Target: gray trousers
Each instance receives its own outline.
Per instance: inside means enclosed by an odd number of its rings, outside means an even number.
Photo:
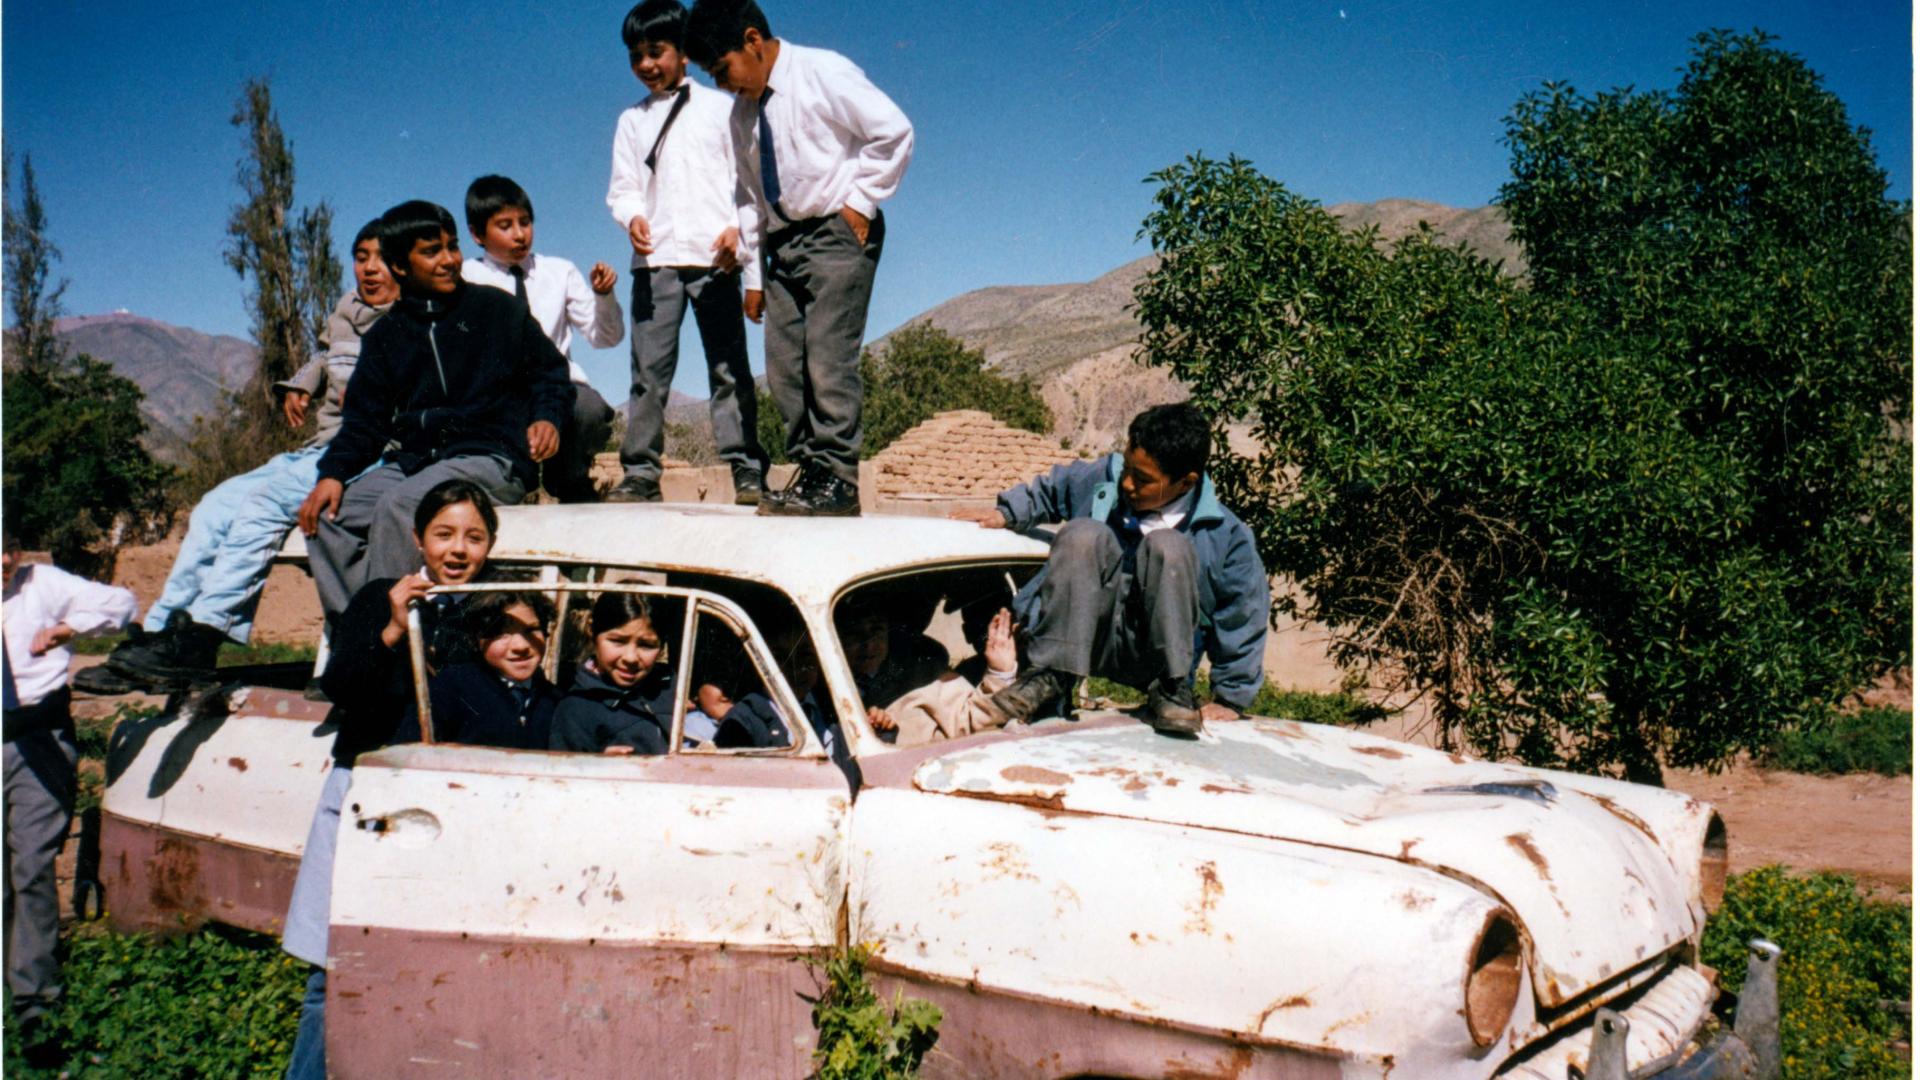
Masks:
[[[1199,613],[1195,555],[1189,537],[1172,528],[1145,535],[1136,549],[1133,572],[1128,572],[1121,542],[1106,522],[1075,518],[1057,532],[1038,593],[1036,623],[1030,630],[1029,658],[1034,666],[1066,671],[1079,676],[1100,676],[1141,689],[1160,677],[1185,680],[1192,670]]]
[[[321,520],[317,535],[308,541],[309,564],[325,614],[331,619],[344,611],[354,594],[369,581],[402,576],[420,570],[423,560],[414,535],[413,514],[428,490],[449,479],[469,479],[488,492],[497,506],[517,505],[526,493],[506,459],[489,456],[463,456],[440,461],[408,476],[392,461],[384,461],[347,485],[336,518]]]
[[[16,1016],[25,1019],[45,1010],[58,999],[62,989],[56,957],[59,927],[59,907],[54,864],[69,831],[74,808],[77,751],[71,729],[34,732],[4,743],[4,832],[7,861],[5,924],[6,978]],[[59,702],[47,702],[64,710],[67,694],[62,688]]]
[[[682,322],[691,306],[707,361],[710,413],[716,449],[723,463],[764,473],[768,457],[758,441],[756,393],[749,363],[739,275],[695,267],[648,268],[636,259],[632,292],[631,381],[627,426],[620,451],[624,474],[658,481],[661,474],[666,406],[677,366]]]
[[[606,446],[609,439],[614,412],[602,396],[588,384],[574,383],[575,399],[570,422],[562,432],[558,452],[541,465],[541,483],[548,493],[563,503],[594,502],[595,491],[590,473],[595,456]]]
[[[884,215],[875,216],[866,245],[857,242],[850,226],[836,214],[792,225],[769,234],[765,295],[765,350],[768,387],[785,423],[789,459],[825,468],[847,482],[857,484],[861,442],[862,387],[859,362],[870,298],[885,238]]]

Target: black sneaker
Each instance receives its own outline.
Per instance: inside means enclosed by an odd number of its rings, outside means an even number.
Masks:
[[[662,501],[660,486],[656,479],[633,475],[627,475],[604,495],[603,501],[610,503],[656,503]]]
[[[1160,679],[1150,684],[1144,716],[1146,723],[1159,733],[1187,737],[1197,737],[1203,729],[1203,722],[1192,690],[1185,680]]]
[[[750,466],[735,465],[732,469],[736,505],[758,505],[763,497],[764,489],[763,472]]]
[[[821,479],[796,493],[791,493],[772,508],[771,514],[788,516],[860,516],[859,490],[856,486],[829,473],[823,473]]]
[[[829,474],[811,465],[803,463],[796,468],[783,488],[775,489],[764,489],[758,504],[758,513],[764,515],[780,514],[785,512],[783,508],[791,501],[815,489]]]
[[[79,692],[95,696],[116,696],[145,691],[145,686],[116,673],[113,669],[104,663],[75,671],[71,681],[73,689]]]
[[[1036,714],[1047,704],[1071,689],[1077,678],[1070,673],[1055,668],[1030,668],[1018,675],[1012,683],[992,696],[990,701],[994,708],[1006,716],[1009,721],[1024,721]]]

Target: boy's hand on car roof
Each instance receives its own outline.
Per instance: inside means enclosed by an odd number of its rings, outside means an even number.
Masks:
[[[629,238],[635,252],[643,255],[651,253],[653,249],[650,226],[644,216],[636,215],[628,223]]]
[[[611,293],[618,279],[617,274],[609,265],[603,262],[596,262],[590,270],[589,279],[589,285],[593,292],[600,295],[606,295]]]
[[[746,290],[743,296],[743,314],[751,321],[757,324],[761,323],[764,315],[765,303],[764,292],[760,290]]]
[[[304,424],[312,396],[305,391],[289,390],[282,397],[282,412],[290,428],[297,429]]]
[[[953,520],[970,521],[984,528],[1005,528],[1009,526],[1008,518],[997,508],[963,508],[951,511],[948,516]]]
[[[316,533],[323,513],[327,520],[333,520],[337,515],[345,485],[336,479],[324,478],[317,482],[299,509],[296,521],[304,535],[312,538]]]
[[[527,430],[529,456],[535,462],[541,462],[551,457],[557,452],[559,444],[559,434],[554,424],[544,420],[534,422]]]

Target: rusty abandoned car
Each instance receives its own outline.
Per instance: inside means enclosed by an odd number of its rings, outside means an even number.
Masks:
[[[1198,741],[1161,737],[1130,714],[1099,711],[909,747],[876,733],[835,630],[835,609],[873,588],[923,600],[931,638],[947,641],[959,582],[1022,582],[1047,556],[1044,540],[932,518],[768,519],[729,507],[600,505],[506,510],[492,561],[540,580],[563,602],[550,654],[567,650],[568,612],[608,588],[649,594],[683,689],[718,655],[791,716],[800,715],[766,622],[803,626],[850,763],[837,765],[815,731],[796,723],[788,746],[730,750],[682,743],[690,711],[682,691],[666,755],[619,757],[412,743],[361,757],[343,815],[333,889],[327,1056],[335,1076],[806,1075],[815,1039],[806,998],[818,991],[807,957],[856,941],[873,945],[880,988],[930,999],[945,1013],[928,1074],[955,1077],[1595,1078],[1766,1076],[1776,1067],[1771,945],[1755,943],[1745,1001],[1716,1020],[1717,976],[1697,955],[1704,923],[1727,877],[1727,835],[1712,807],[1680,794],[1605,779],[1484,762],[1341,729],[1270,717],[1211,724]],[[305,668],[182,695],[168,713],[115,733],[102,829],[105,905],[122,927],[174,927],[212,921],[277,933],[329,755],[328,705],[302,696]]]

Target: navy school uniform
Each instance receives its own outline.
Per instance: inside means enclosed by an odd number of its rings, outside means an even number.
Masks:
[[[570,694],[560,702],[553,718],[549,748],[558,751],[599,753],[614,745],[630,746],[637,754],[656,755],[666,753],[675,704],[674,679],[660,664],[633,687],[623,689],[582,663]]]
[[[429,689],[435,741],[515,749],[549,749],[554,716],[562,696],[541,671],[517,689],[484,662],[470,661],[449,666],[431,678]],[[421,741],[418,708],[410,708],[393,741],[397,743]]]

